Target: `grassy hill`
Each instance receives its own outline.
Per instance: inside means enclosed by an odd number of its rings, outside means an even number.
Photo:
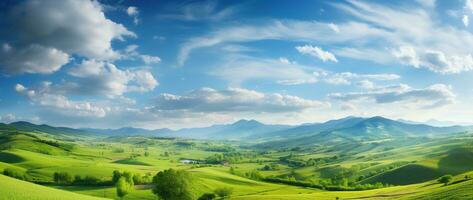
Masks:
[[[368,139],[358,140],[329,131],[318,133],[316,137],[302,137],[297,140],[292,139],[281,141],[281,146],[270,146],[263,148],[241,141],[224,141],[138,136],[90,137],[84,140],[82,135],[72,135],[34,131],[21,131],[7,125],[0,128],[0,172],[6,169],[23,174],[26,180],[44,184],[47,183],[48,187],[28,183],[28,187],[54,188],[54,191],[59,190],[99,197],[116,198],[115,189],[110,183],[113,170],[128,171],[135,174],[151,176],[162,170],[170,168],[188,170],[196,180],[192,187],[192,192],[196,198],[202,194],[207,193],[223,186],[233,188],[232,199],[334,199],[338,196],[342,199],[414,199],[426,196],[441,197],[443,193],[465,195],[469,194],[471,180],[462,181],[462,176],[473,171],[473,136],[467,133],[432,137],[395,137],[384,139]],[[299,187],[287,183],[281,184],[267,182],[267,177],[294,181],[298,183],[313,183],[330,187],[342,185],[341,180],[346,178],[344,187],[353,188],[357,185],[369,183],[373,185],[378,182],[399,185],[376,189],[360,191],[330,191],[315,187]],[[54,172],[66,172],[73,176],[92,177],[106,185],[61,185],[53,182]],[[157,199],[152,193],[149,185],[138,185],[134,191],[127,195],[126,199]],[[444,186],[436,183],[435,178],[445,174],[457,175],[452,185]],[[340,128],[344,123],[357,124],[362,121],[354,119],[331,121],[328,126]],[[237,127],[262,126],[256,122],[247,122]],[[180,160],[190,160],[201,162],[200,164],[184,164]],[[11,188],[5,187],[13,194],[16,193]],[[260,178],[252,176],[251,174],[259,174]],[[29,197],[17,197],[24,200]],[[318,142],[321,138],[326,142]],[[31,199],[38,198],[33,195]]]
[[[75,193],[66,191],[38,185],[24,181],[19,180],[2,175],[0,175],[0,199],[5,200],[23,200],[27,199],[30,200],[98,200],[105,199]]]

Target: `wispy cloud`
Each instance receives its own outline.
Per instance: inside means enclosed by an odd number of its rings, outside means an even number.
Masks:
[[[427,109],[439,107],[454,103],[456,96],[449,87],[443,84],[435,84],[422,89],[414,89],[409,86],[404,84],[396,85],[381,87],[377,87],[365,92],[337,93],[333,93],[328,95],[329,98],[344,101],[350,102],[363,100],[372,101],[379,104],[396,103],[402,102],[415,105],[416,107],[427,108]]]

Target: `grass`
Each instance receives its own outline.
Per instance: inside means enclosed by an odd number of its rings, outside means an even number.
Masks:
[[[209,156],[222,153],[205,150],[210,142],[202,141],[192,141],[196,145],[190,149],[175,145],[176,141],[135,137],[117,138],[113,140],[79,140],[65,143],[55,137],[40,134],[36,136],[21,133],[0,138],[0,169],[13,168],[24,172],[38,181],[52,181],[53,172],[68,172],[73,175],[91,175],[104,180],[110,180],[113,170],[128,171],[141,174],[150,173],[154,174],[164,169],[175,168],[188,170],[196,179],[192,189],[195,198],[206,192],[211,192],[220,187],[233,187],[232,199],[285,199],[289,200],[304,199],[334,199],[338,196],[342,199],[427,199],[443,199],[452,196],[460,199],[472,194],[472,180],[461,181],[464,174],[473,170],[473,150],[467,144],[471,144],[472,138],[459,140],[449,139],[436,140],[430,139],[419,139],[374,141],[348,145],[337,144],[332,146],[316,146],[295,151],[291,150],[272,151],[245,158],[228,166],[216,165],[197,168],[178,162],[182,158],[202,160]],[[355,166],[359,175],[365,175],[376,172],[374,176],[364,179],[360,183],[372,183],[379,182],[402,185],[398,186],[366,191],[329,192],[323,190],[262,182],[230,174],[230,166],[242,173],[257,170],[265,176],[283,177],[292,174],[299,180],[306,181],[329,179],[340,169],[349,169]],[[8,194],[7,199],[65,199],[71,198],[76,199],[93,198],[86,195],[116,199],[115,187],[54,186],[47,187],[0,176],[0,194]],[[324,158],[339,156],[335,160],[311,166],[299,167],[291,167],[287,164],[279,162],[279,158],[293,153],[298,158],[303,160]],[[124,199],[156,199],[150,189],[141,189],[140,185],[131,193]],[[434,182],[437,177],[447,173],[455,175],[455,184],[443,186]],[[277,170],[263,171],[258,169],[276,162],[279,166]],[[59,141],[56,147],[41,141]],[[253,152],[252,149],[237,149],[242,152]],[[350,181],[357,180],[357,176],[349,177]],[[388,167],[397,163],[402,163],[394,168]],[[61,147],[70,147],[71,143],[73,147],[67,150]],[[143,156],[146,151],[150,156]],[[23,189],[15,190],[12,186]],[[68,197],[62,198],[61,194]]]
[[[15,179],[2,175],[0,175],[0,200],[22,200],[26,199],[31,200],[99,200],[104,198],[100,198],[84,195],[66,191],[43,186]]]

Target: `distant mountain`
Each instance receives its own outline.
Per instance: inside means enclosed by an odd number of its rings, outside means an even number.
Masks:
[[[359,122],[364,120],[364,118],[350,116],[345,118],[335,120],[331,120],[323,123],[318,123],[302,125],[287,129],[284,129],[276,132],[272,132],[267,134],[258,136],[253,137],[260,137],[260,138],[264,137],[281,138],[281,139],[305,136],[316,134],[324,131],[328,131],[351,126]]]
[[[347,117],[342,119],[332,120],[322,123],[305,124],[297,126],[279,125],[274,125],[264,124],[255,120],[240,120],[231,124],[223,124],[200,128],[187,128],[178,130],[162,129],[151,130],[131,127],[125,127],[117,129],[97,129],[89,128],[77,129],[65,127],[55,127],[47,125],[38,125],[23,121],[15,122],[8,124],[0,124],[0,129],[12,128],[23,131],[36,132],[42,132],[57,135],[84,136],[99,136],[103,137],[114,136],[149,136],[172,137],[179,137],[197,139],[222,140],[234,140],[262,142],[280,141],[284,143],[292,143],[293,145],[340,141],[356,141],[400,137],[434,136],[451,133],[473,130],[473,127],[463,126],[459,126],[437,127],[423,124],[413,123],[406,123],[405,121],[393,120],[381,117],[364,118],[358,117]]]
[[[364,118],[350,117],[337,120],[332,120],[324,123],[307,126],[300,126],[280,132],[278,136],[284,135],[283,139],[280,138],[278,141],[272,141],[261,144],[261,146],[293,146],[308,145],[320,143],[329,143],[337,141],[346,142],[357,142],[365,140],[384,139],[399,137],[433,137],[447,134],[473,130],[473,127],[458,126],[440,127],[436,127],[423,124],[411,124],[380,117]],[[274,135],[276,133],[270,133]]]
[[[473,123],[460,122],[446,121],[442,121],[434,119],[432,119],[422,122],[407,120],[401,119],[396,120],[404,123],[415,124],[424,124],[432,126],[440,127],[457,126],[473,126]]]
[[[200,128],[196,128],[182,129],[174,132],[175,137],[176,136],[189,138],[202,139],[227,140],[242,140],[250,138],[261,135],[265,135],[269,133],[284,130],[292,127],[291,126],[283,125],[270,125],[264,124],[255,120],[240,120],[232,124],[220,125],[216,125],[208,127]]]
[[[43,124],[41,125],[37,125],[29,122],[23,121],[17,121],[19,122],[15,122],[8,124],[8,126],[16,129],[21,131],[36,132],[42,132],[54,135],[76,135],[80,136],[93,135],[94,133],[83,130],[70,128],[66,127],[55,127]]]
[[[168,135],[173,132],[172,131],[172,130],[166,128],[162,129],[157,129],[151,130],[139,128],[129,127],[122,127],[124,128],[114,129],[101,129],[83,128],[82,130],[89,132],[92,132],[98,134],[109,136],[139,136],[137,135],[144,136],[159,136]]]

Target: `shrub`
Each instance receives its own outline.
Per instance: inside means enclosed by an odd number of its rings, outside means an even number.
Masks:
[[[55,172],[53,175],[53,179],[56,184],[65,185],[69,185],[73,183],[74,181],[74,177],[67,172]]]
[[[229,196],[233,193],[233,189],[228,187],[221,187],[223,188],[218,188],[214,191],[219,197],[224,198]]]
[[[216,195],[213,193],[205,193],[199,197],[198,200],[212,200],[216,198]]]
[[[442,184],[446,185],[450,182],[451,182],[453,178],[452,175],[445,175],[441,177],[437,180],[439,183],[444,183]]]
[[[12,168],[6,168],[5,170],[4,168],[3,174],[7,176],[22,180],[29,180],[29,178],[23,171]]]

